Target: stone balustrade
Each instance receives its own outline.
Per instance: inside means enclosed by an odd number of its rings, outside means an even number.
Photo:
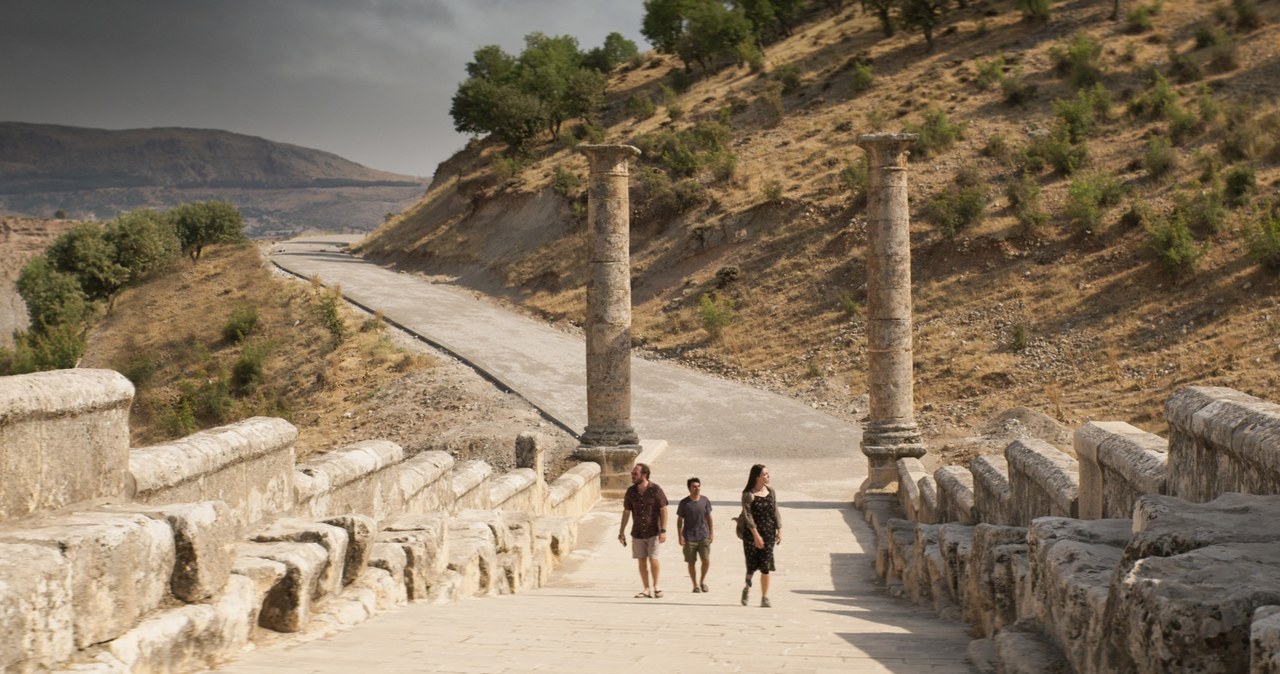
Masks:
[[[1012,441],[1004,450],[1009,472],[1012,524],[1018,526],[1027,526],[1034,518],[1044,516],[1077,517],[1079,482],[1077,461],[1043,440],[1030,438]]]
[[[1080,490],[1079,515],[1081,519],[1122,518],[1131,517],[1135,502],[1141,495],[1166,493],[1167,460],[1167,444],[1164,439],[1122,422],[1090,422],[1075,432],[1073,446],[1079,461]]]
[[[1189,387],[1179,391],[1168,399],[1165,410],[1170,429],[1168,452],[1169,493],[1189,501],[1204,502],[1228,492],[1263,494],[1280,494],[1280,406],[1231,389],[1218,387]]]

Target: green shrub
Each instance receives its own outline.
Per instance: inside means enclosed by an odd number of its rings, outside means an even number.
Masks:
[[[1048,21],[1051,16],[1051,0],[1017,0],[1016,4],[1025,21],[1042,23]]]
[[[316,317],[329,333],[336,343],[341,343],[347,336],[347,329],[341,315],[339,305],[341,295],[337,292],[323,292],[314,308]]]
[[[1085,139],[1091,132],[1095,123],[1094,107],[1082,90],[1075,100],[1060,99],[1054,102],[1054,110],[1067,134],[1068,140],[1072,143],[1078,143]]]
[[[232,369],[229,383],[232,394],[238,397],[243,397],[253,392],[262,382],[264,378],[264,363],[268,349],[264,343],[247,344],[240,354]]]
[[[1118,203],[1124,192],[1114,177],[1099,172],[1074,179],[1068,189],[1068,200],[1067,215],[1078,228],[1088,230],[1096,229],[1101,223],[1105,209]]]
[[[555,192],[565,198],[570,199],[574,198],[574,193],[578,190],[581,185],[581,180],[578,175],[561,165],[557,165],[553,168],[552,187]]]
[[[1233,0],[1232,7],[1236,16],[1235,25],[1237,30],[1243,32],[1249,32],[1259,28],[1264,24],[1257,7],[1253,0]]]
[[[1052,167],[1055,171],[1064,175],[1072,175],[1088,163],[1088,149],[1086,143],[1071,144],[1066,129],[1060,129],[1056,132],[1034,138],[1022,151],[1021,158],[1023,165],[1028,171],[1041,171],[1046,165]]]
[[[683,118],[685,110],[683,104],[678,101],[672,101],[667,104],[666,109],[670,120],[674,122]]]
[[[1177,93],[1163,75],[1157,72],[1153,76],[1151,83],[1145,91],[1131,99],[1128,104],[1129,115],[1154,119],[1166,116],[1168,110],[1177,105]]]
[[[847,293],[841,293],[838,298],[840,309],[845,318],[850,320],[854,320],[858,318],[862,315],[862,306]]]
[[[995,58],[985,61],[977,59],[976,64],[977,73],[973,81],[975,86],[980,90],[985,91],[1001,83],[1004,77],[1005,60],[1003,54],[999,54]]]
[[[1174,105],[1167,109],[1167,115],[1169,126],[1169,138],[1173,145],[1182,146],[1202,131],[1205,125],[1197,116],[1178,105]]]
[[[1041,188],[1038,182],[1031,175],[1025,173],[1007,182],[1005,188],[1005,194],[1010,203],[1010,207],[1019,223],[1023,226],[1024,231],[1029,234],[1035,234],[1048,220],[1048,215],[1041,207],[1040,202]]]
[[[866,204],[868,195],[868,171],[866,158],[864,156],[846,163],[839,176],[842,187],[851,195],[853,205],[858,206]]]
[[[1168,51],[1170,76],[1175,80],[1182,83],[1194,82],[1204,78],[1200,65],[1188,55],[1179,53],[1171,46]]]
[[[1035,85],[1029,84],[1024,81],[1021,68],[1017,67],[1004,76],[1000,81],[1004,102],[1011,106],[1024,106],[1034,98],[1037,90]]]
[[[868,130],[875,132],[881,132],[887,127],[888,119],[886,111],[878,107],[874,107],[866,112],[864,116]]]
[[[703,329],[714,339],[719,337],[725,327],[732,323],[734,304],[733,299],[714,293],[701,295],[699,302],[699,315]]]
[[[245,305],[234,308],[221,333],[225,341],[232,343],[239,343],[259,329],[259,316],[255,306],[249,305]]]
[[[1194,32],[1195,44],[1195,49],[1202,49],[1227,44],[1232,40],[1222,28],[1205,23],[1197,24]]]
[[[706,189],[700,182],[694,179],[684,179],[674,184],[673,189],[676,202],[676,207],[679,212],[684,212],[704,203],[708,200]]]
[[[998,133],[991,135],[980,152],[985,156],[998,159],[1003,159],[1008,157],[1010,153],[1010,149],[1003,135]]]
[[[1077,31],[1065,46],[1055,46],[1050,51],[1050,55],[1053,59],[1055,72],[1078,88],[1089,87],[1100,81],[1103,73],[1099,60],[1102,52],[1102,45],[1082,31]]]
[[[782,203],[784,196],[783,184],[778,180],[774,179],[770,179],[765,181],[762,191],[763,196],[766,203],[777,204]]]
[[[1261,126],[1255,118],[1249,104],[1231,104],[1226,111],[1227,123],[1219,143],[1219,152],[1226,162],[1251,161],[1259,157],[1267,141],[1263,133]]]
[[[83,324],[56,324],[38,332],[14,331],[14,346],[10,349],[0,348],[0,376],[23,374],[59,369],[74,368],[87,347]]]
[[[772,74],[773,79],[781,83],[783,95],[795,92],[802,86],[802,79],[797,68],[794,64],[788,63],[779,66],[775,68]]]
[[[1188,228],[1198,238],[1208,238],[1218,234],[1227,215],[1222,193],[1216,184],[1209,188],[1191,196],[1181,192],[1174,194],[1174,216]]]
[[[1029,331],[1027,327],[1024,323],[1016,323],[1009,326],[1006,335],[1005,344],[1009,351],[1020,352],[1025,350],[1029,344]]]
[[[984,215],[989,199],[988,195],[979,186],[957,184],[950,187],[926,205],[925,212],[943,231],[950,235],[967,228],[980,221]]]
[[[1142,159],[1142,166],[1152,178],[1157,180],[1166,176],[1178,166],[1178,157],[1169,140],[1163,137],[1155,136],[1150,139]]]
[[[1169,217],[1157,219],[1146,227],[1148,238],[1147,248],[1166,269],[1179,274],[1189,273],[1195,270],[1207,249],[1207,244],[1196,244],[1185,222],[1175,213]]]
[[[638,121],[647,119],[656,114],[656,106],[650,96],[646,94],[635,94],[627,98],[624,104],[624,109],[628,115]]]
[[[910,160],[921,160],[948,150],[962,135],[963,129],[961,125],[950,122],[945,112],[940,108],[931,105],[924,111],[922,124],[905,124],[906,132],[919,134],[919,138],[912,147]]]
[[[766,85],[758,98],[760,106],[764,114],[765,122],[770,126],[775,126],[780,123],[785,114],[785,110],[782,99],[782,86],[780,82],[773,81]]]
[[[1274,269],[1280,269],[1280,209],[1275,204],[1269,207],[1258,209],[1251,220],[1244,228],[1245,244],[1249,257],[1259,264]]]
[[[852,68],[850,72],[850,82],[851,90],[856,93],[861,93],[871,88],[874,84],[875,77],[869,64],[861,63],[857,63]]]
[[[1233,40],[1225,43],[1213,46],[1211,50],[1207,66],[1208,70],[1215,74],[1220,74],[1233,71],[1239,68],[1239,62],[1237,56],[1237,43]]]
[[[1243,165],[1233,167],[1227,171],[1224,181],[1223,197],[1226,205],[1230,208],[1236,208],[1246,205],[1257,189],[1256,174],[1252,166]]]
[[[1158,3],[1151,5],[1140,5],[1131,9],[1126,13],[1125,32],[1131,34],[1138,34],[1152,30],[1152,17],[1159,13],[1160,7]]]

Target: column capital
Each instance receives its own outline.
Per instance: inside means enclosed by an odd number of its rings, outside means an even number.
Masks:
[[[911,133],[872,133],[870,134],[860,134],[857,138],[857,144],[865,150],[870,157],[869,167],[891,167],[902,166],[905,162],[905,157],[911,147],[919,138],[919,134]]]
[[[627,175],[627,162],[631,159],[640,155],[641,151],[634,146],[622,144],[585,144],[577,146],[578,150],[588,157],[592,172],[597,173]]]

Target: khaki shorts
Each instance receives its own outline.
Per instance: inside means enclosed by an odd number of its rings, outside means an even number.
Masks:
[[[658,535],[648,538],[642,538],[632,537],[632,553],[634,559],[657,558],[660,546]]]
[[[683,555],[686,562],[691,564],[695,562],[700,556],[703,561],[708,561],[712,544],[706,539],[699,541],[687,541],[683,547]]]

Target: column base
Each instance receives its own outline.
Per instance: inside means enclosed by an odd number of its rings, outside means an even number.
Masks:
[[[872,423],[865,427],[861,449],[868,462],[868,475],[860,487],[856,502],[861,503],[869,496],[875,495],[894,496],[898,490],[897,460],[906,457],[922,458],[927,452],[917,427],[912,423],[887,424],[883,423]]]
[[[621,447],[640,446],[640,441],[634,429],[629,426],[595,426],[587,425],[580,439],[581,445],[591,447]]]
[[[666,440],[645,440],[643,444],[605,447],[580,445],[573,453],[573,459],[595,462],[601,466],[601,481],[602,495],[611,498],[621,498],[626,489],[632,484],[630,472],[636,463],[645,463],[652,467],[669,446]]]

